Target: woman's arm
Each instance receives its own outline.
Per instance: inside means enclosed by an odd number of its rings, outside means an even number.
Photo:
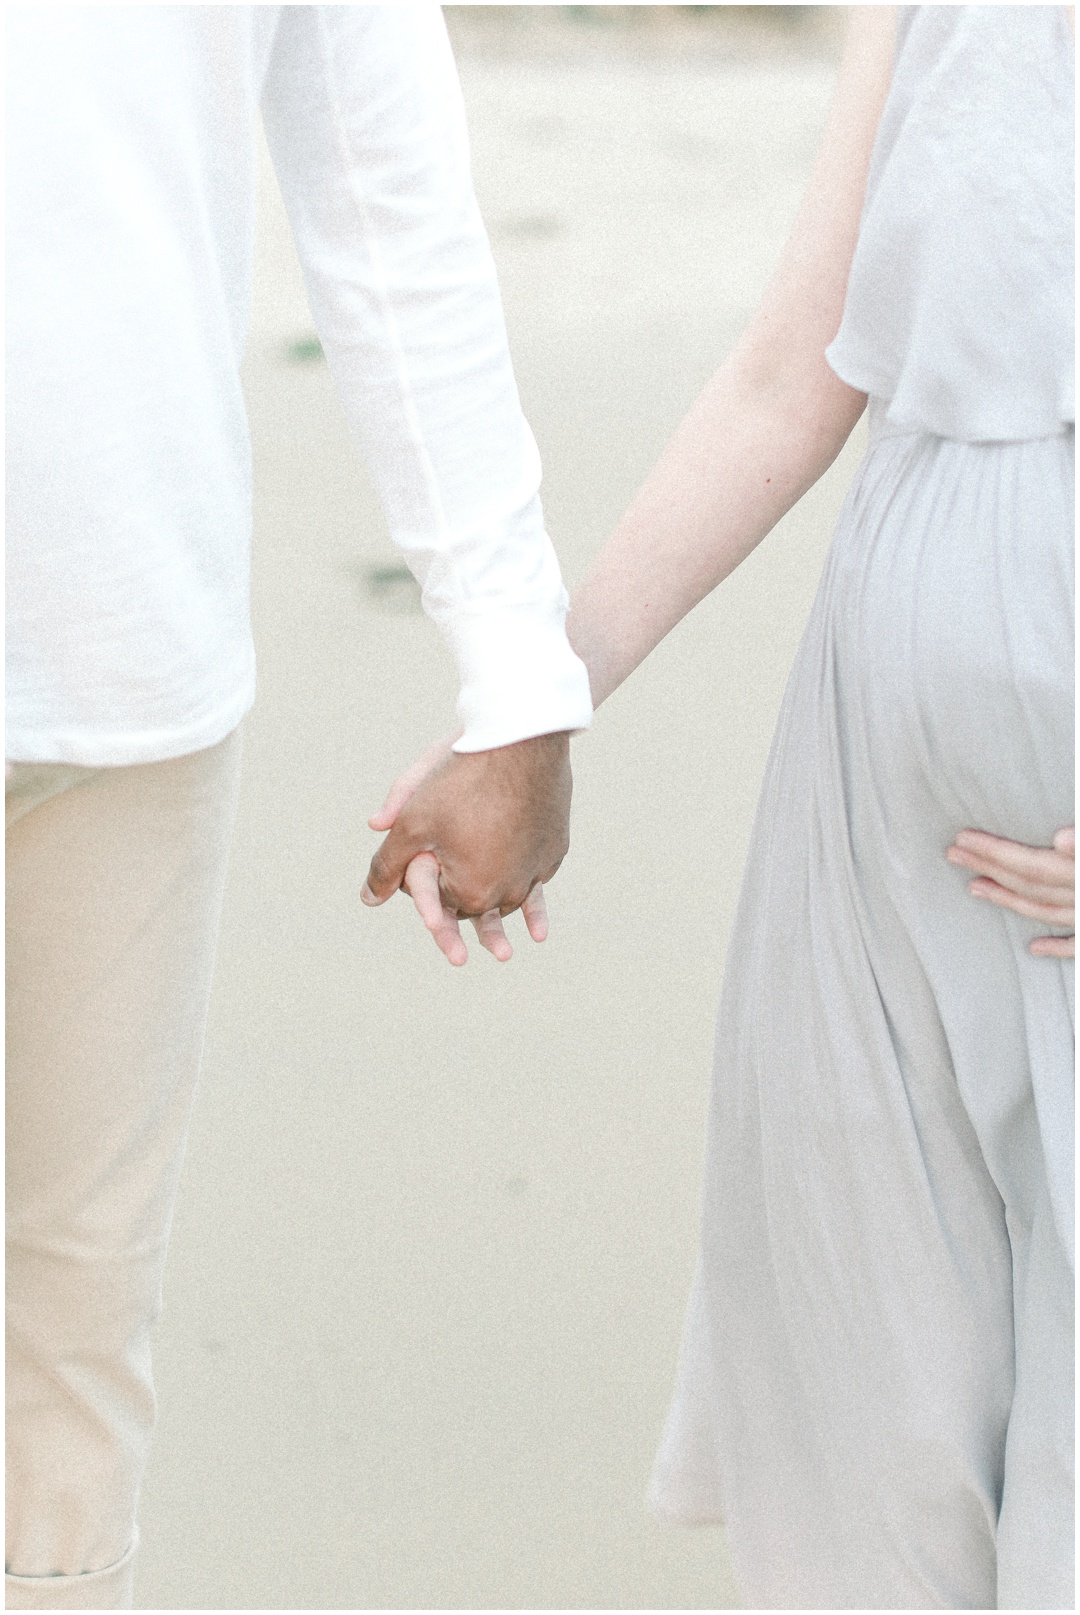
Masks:
[[[840,381],[825,362],[824,351],[839,327],[876,129],[890,81],[895,23],[892,6],[855,7],[833,102],[802,207],[780,262],[747,331],[683,420],[663,454],[574,595],[567,627],[571,643],[589,670],[594,707],[599,705],[689,611],[732,571],[831,464],[862,413],[866,398]]]

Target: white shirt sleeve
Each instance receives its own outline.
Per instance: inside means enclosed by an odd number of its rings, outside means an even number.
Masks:
[[[494,265],[472,188],[467,134],[459,82],[438,5],[282,6],[261,103],[268,141],[303,268],[309,301],[332,373],[383,504],[392,537],[421,585],[424,608],[449,639],[461,677],[459,752],[489,749],[543,733],[584,728],[592,718],[588,674],[564,635],[567,597],[539,503],[540,456],[521,410],[511,366]]]

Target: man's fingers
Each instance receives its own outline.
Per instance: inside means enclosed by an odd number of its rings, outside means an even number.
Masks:
[[[480,943],[500,961],[505,962],[511,958],[513,950],[505,931],[500,913],[496,908],[473,919],[472,923]]]
[[[522,905],[522,912],[529,934],[536,943],[544,941],[548,935],[549,923],[543,887],[541,883],[537,883],[532,889]]]
[[[1075,860],[1075,826],[1069,826],[1058,831],[1053,838],[1053,846],[1058,853],[1064,856]]]
[[[467,959],[467,949],[461,935],[457,917],[443,906],[439,884],[439,865],[431,853],[420,853],[410,861],[405,876],[405,887],[411,897],[424,924],[449,962],[456,966],[464,965]]]
[[[402,833],[392,830],[376,851],[371,861],[366,881],[361,893],[361,900],[369,906],[376,906],[391,897],[403,884],[407,867],[420,849]]]
[[[1029,950],[1033,955],[1042,957],[1075,958],[1075,935],[1061,937],[1047,936],[1036,938],[1029,945]]]

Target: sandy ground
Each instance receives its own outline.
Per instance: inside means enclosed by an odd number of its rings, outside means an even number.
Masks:
[[[375,839],[363,823],[392,778],[452,717],[453,672],[387,542],[322,362],[302,357],[311,326],[279,201],[268,184],[260,244],[258,303],[247,371],[257,471],[254,583],[262,687],[247,729],[247,766],[205,1068],[171,1254],[157,1355],[161,1418],[144,1497],[138,1601],[142,1608],[737,1608],[721,1529],[666,1528],[647,1517],[642,1498],[667,1402],[693,1262],[714,1004],[755,798],[780,695],[858,444],[723,589],[674,634],[575,743],[576,807],[571,854],[550,893],[553,935],[537,949],[514,920],[515,959],[501,967],[476,947],[464,972],[448,968],[401,899],[371,914],[357,895]],[[700,47],[681,21],[658,45],[570,18],[509,40],[489,19],[453,19],[473,131],[478,189],[499,262],[521,392],[544,457],[546,510],[569,582],[580,575],[690,399],[736,338],[790,225],[830,92],[833,38]]]

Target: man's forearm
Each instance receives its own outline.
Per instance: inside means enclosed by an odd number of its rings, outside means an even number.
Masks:
[[[473,193],[462,95],[439,7],[414,6],[282,7],[263,102],[268,141],[302,262],[312,312],[338,388],[385,512],[389,533],[421,585],[424,608],[446,637],[459,668],[463,751],[495,748],[546,732],[586,727],[591,717],[587,678],[564,638],[565,593],[556,556],[545,530],[539,495],[541,461],[518,402],[494,264]]]

